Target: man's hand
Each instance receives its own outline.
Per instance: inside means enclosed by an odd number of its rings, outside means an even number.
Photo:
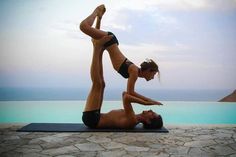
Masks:
[[[103,36],[101,39],[95,40],[96,39],[91,39],[94,47],[96,49],[102,49],[103,51],[104,47],[103,44],[104,46],[104,44],[112,39],[113,35],[105,35],[107,36]]]

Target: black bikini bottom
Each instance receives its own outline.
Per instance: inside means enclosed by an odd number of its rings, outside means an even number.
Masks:
[[[119,44],[118,39],[116,37],[112,32],[108,32],[108,35],[113,35],[112,39],[104,44],[104,47],[105,49],[110,46],[114,44],[120,45]]]

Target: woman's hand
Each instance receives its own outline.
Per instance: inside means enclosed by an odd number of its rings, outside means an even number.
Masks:
[[[157,101],[154,101],[154,104],[157,105],[163,105],[163,104]]]
[[[157,101],[151,100],[150,100],[146,102],[146,105],[163,105],[163,104]]]

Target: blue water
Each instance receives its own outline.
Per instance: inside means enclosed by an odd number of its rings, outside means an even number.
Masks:
[[[133,107],[136,113],[140,113],[142,110],[146,110],[151,109],[156,112],[162,115],[165,124],[236,124],[236,103],[205,102],[176,101],[162,101],[163,106],[144,106],[137,104],[133,104]],[[81,117],[85,101],[0,101],[0,123],[20,123],[43,122],[68,123],[81,123]],[[123,107],[121,101],[104,101],[102,109],[102,112],[107,112],[113,109],[118,109]]]
[[[0,88],[0,101],[32,101],[63,100],[86,100],[90,88],[85,89],[81,88]],[[141,94],[154,99],[164,101],[217,101],[228,95],[233,92],[233,89],[217,90],[194,90],[190,89],[186,90],[163,90],[159,89],[155,90],[151,89],[138,89],[137,87],[136,91]],[[121,93],[126,89],[110,89],[106,88],[104,95],[104,100],[121,100]]]

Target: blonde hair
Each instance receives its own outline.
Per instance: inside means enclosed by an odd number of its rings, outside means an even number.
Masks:
[[[142,72],[143,71],[147,70],[159,72],[158,65],[151,59],[146,59],[146,61],[145,61],[140,64]]]

